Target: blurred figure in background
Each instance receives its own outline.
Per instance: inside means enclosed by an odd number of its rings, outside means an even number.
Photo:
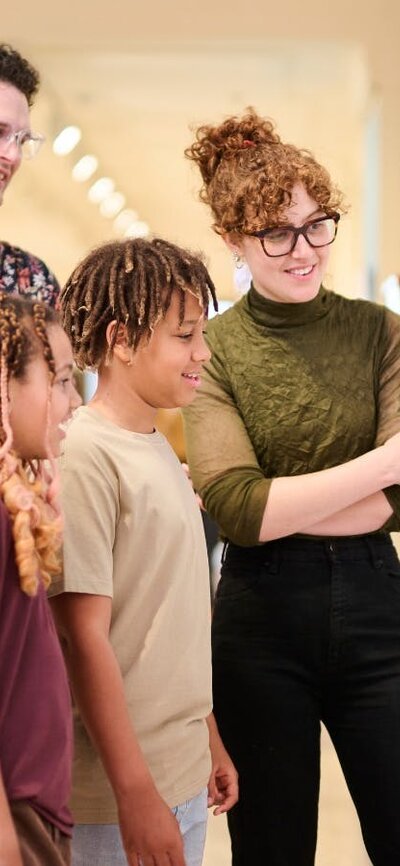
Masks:
[[[35,156],[44,140],[43,135],[32,133],[30,123],[30,108],[39,87],[40,80],[38,72],[13,47],[0,42],[0,206],[3,202],[4,193],[19,168],[23,158],[30,159]],[[9,293],[17,293],[55,306],[59,292],[58,282],[44,262],[30,253],[5,241],[0,241],[0,290]]]

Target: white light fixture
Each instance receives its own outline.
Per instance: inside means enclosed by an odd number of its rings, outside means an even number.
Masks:
[[[400,311],[400,283],[398,275],[394,274],[390,274],[383,282],[380,287],[382,295],[383,295],[384,303],[388,308],[398,314]]]
[[[94,155],[86,154],[73,166],[72,173],[72,177],[79,182],[84,182],[90,178],[96,171],[98,166],[98,159]]]
[[[118,215],[114,221],[113,226],[116,232],[123,234],[128,227],[134,222],[138,220],[138,213],[131,209],[123,209]]]
[[[111,178],[107,177],[101,177],[89,188],[88,192],[88,196],[89,200],[93,203],[98,204],[105,199],[108,195],[114,191],[115,187],[115,182]]]
[[[125,196],[121,193],[117,191],[114,191],[104,198],[100,204],[100,211],[102,215],[107,218],[114,218],[123,207],[125,203]]]
[[[73,150],[80,140],[82,134],[80,128],[76,126],[68,126],[61,131],[53,141],[53,152],[57,155],[67,155]]]
[[[130,224],[124,232],[124,236],[126,237],[145,238],[149,233],[149,227],[147,223],[139,220],[135,220]]]

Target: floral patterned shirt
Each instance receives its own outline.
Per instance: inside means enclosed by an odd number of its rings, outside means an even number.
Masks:
[[[59,285],[53,273],[49,270],[44,262],[30,253],[1,240],[0,245],[0,290],[9,293],[17,293],[27,298],[40,300],[56,308],[60,289]]]

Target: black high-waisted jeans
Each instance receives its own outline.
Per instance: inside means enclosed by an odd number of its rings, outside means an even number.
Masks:
[[[251,548],[227,545],[213,615],[214,708],[223,740],[239,772],[240,800],[228,817],[235,866],[312,866],[315,857],[320,765],[320,719],[325,723],[335,747],[360,819],[365,845],[374,866],[400,866],[400,564],[389,536],[382,534],[346,538],[318,539],[287,538]]]

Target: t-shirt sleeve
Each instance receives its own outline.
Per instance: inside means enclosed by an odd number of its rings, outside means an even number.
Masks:
[[[79,442],[80,432],[79,427],[67,435],[65,450],[61,463],[62,505],[64,518],[63,566],[61,575],[53,579],[49,594],[56,595],[65,592],[80,592],[113,597],[113,550],[118,513],[118,479],[109,458],[95,442]]]
[[[380,362],[379,375],[378,415],[376,446],[382,445],[391,436],[400,431],[400,317],[389,310],[385,310],[384,326],[382,340],[384,351]],[[393,485],[383,490],[392,508],[397,521],[396,530],[400,519],[400,485]],[[386,528],[392,529],[390,522]]]
[[[266,478],[259,464],[245,425],[233,398],[216,337],[214,333],[208,340],[213,358],[203,373],[201,389],[191,406],[183,411],[188,461],[194,486],[201,496],[208,512],[218,525],[223,535],[238,545],[250,546],[258,543],[260,529],[271,482]]]

